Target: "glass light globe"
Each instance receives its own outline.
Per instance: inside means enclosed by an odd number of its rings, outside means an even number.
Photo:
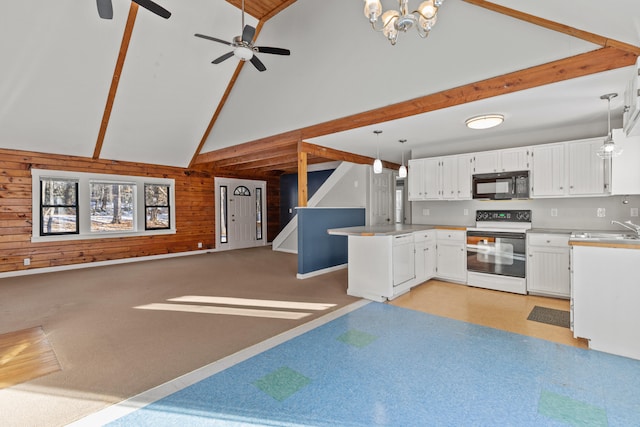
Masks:
[[[403,178],[407,177],[407,169],[405,165],[403,164],[402,164],[399,169],[398,174],[399,178]]]
[[[429,19],[433,18],[436,14],[437,13],[437,9],[434,4],[433,0],[427,0],[425,1],[419,5],[418,10],[423,17],[424,15],[424,18]]]
[[[379,0],[365,0],[364,10],[364,14],[371,22],[375,22],[378,18],[382,12],[382,8],[381,4]]]
[[[382,173],[383,167],[381,160],[378,158],[376,158],[373,164],[373,171],[375,174],[379,174]]]

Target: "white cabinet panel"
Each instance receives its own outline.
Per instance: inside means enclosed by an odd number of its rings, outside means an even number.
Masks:
[[[453,156],[446,157],[443,157],[441,161],[441,193],[442,199],[453,200],[458,197],[458,166],[457,157]]]
[[[545,145],[535,146],[532,148],[533,158],[533,169],[531,175],[532,189],[531,193],[533,197],[540,197],[561,196],[565,195],[566,188],[565,144],[546,144]]]
[[[437,230],[437,268],[436,277],[444,279],[464,283],[466,282],[466,232],[459,230]]]
[[[474,173],[478,174],[487,173],[492,173],[498,171],[498,151],[489,151],[485,152],[481,152],[475,153],[474,158]]]
[[[435,276],[436,262],[436,234],[435,230],[417,232],[414,234],[415,242],[415,269],[416,281],[418,284],[427,281]]]
[[[425,159],[413,159],[408,161],[408,199],[411,201],[425,200],[425,186],[424,167]]]
[[[499,167],[500,171],[521,171],[530,169],[530,147],[525,147],[521,148],[500,150],[500,162]]]
[[[611,186],[610,190],[612,195],[635,195],[640,194],[640,163],[640,136],[626,137],[622,129],[613,129],[613,141],[623,150],[621,155],[612,159],[611,172]]]
[[[425,199],[430,200],[436,200],[441,198],[441,175],[440,158],[426,158],[424,164],[425,190]]]
[[[456,156],[457,160],[457,184],[458,188],[457,193],[457,198],[460,200],[468,200],[472,198],[472,184],[473,162],[473,154],[467,154]]]
[[[531,293],[564,298],[570,298],[570,248],[568,244],[569,234],[532,234],[527,235],[528,242],[527,249],[528,256],[527,269],[527,291]]]
[[[604,195],[607,191],[605,179],[605,161],[596,155],[597,151],[604,141],[599,138],[597,139],[582,140],[568,143],[569,157],[569,194],[575,196]]]

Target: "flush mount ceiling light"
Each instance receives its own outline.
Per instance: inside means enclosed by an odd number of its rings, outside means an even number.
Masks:
[[[601,95],[600,99],[607,100],[608,106],[608,132],[604,142],[602,146],[597,150],[596,155],[603,159],[608,159],[619,156],[622,152],[622,149],[614,143],[612,136],[611,127],[611,116],[610,103],[611,99],[617,97],[617,93],[610,93],[610,94]]]
[[[420,3],[417,9],[409,13],[408,0],[398,0],[398,10],[390,9],[382,13],[382,6],[380,0],[364,0],[364,14],[369,20],[374,30],[382,33],[395,46],[399,31],[406,32],[411,28],[415,26],[420,37],[426,38],[431,30],[436,24],[438,10],[445,0],[427,0]]]
[[[474,129],[488,129],[500,125],[504,120],[504,116],[500,114],[487,114],[470,118],[465,121],[467,127]]]
[[[378,174],[382,173],[383,167],[379,154],[379,135],[383,132],[380,130],[374,130],[373,133],[377,135],[377,156],[373,164],[373,173]]]
[[[399,168],[398,173],[398,177],[401,178],[406,178],[407,176],[407,168],[404,164],[404,151],[402,151],[402,162],[400,167]],[[403,139],[399,140],[400,143],[403,144],[407,141],[406,139]]]

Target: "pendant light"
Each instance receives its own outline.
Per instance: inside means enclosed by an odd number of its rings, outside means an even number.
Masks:
[[[382,173],[383,167],[382,163],[380,159],[379,150],[379,135],[383,132],[380,130],[374,130],[373,133],[377,135],[377,156],[373,164],[373,173],[378,174]]]
[[[617,93],[610,93],[610,94],[601,95],[600,99],[607,100],[608,104],[608,132],[604,142],[602,146],[596,152],[597,156],[603,159],[608,159],[619,156],[622,152],[622,149],[614,143],[612,136],[611,125],[611,116],[610,103],[611,99],[617,97]]]
[[[400,167],[399,168],[398,173],[398,177],[401,178],[406,178],[407,176],[407,168],[404,164],[404,152],[402,149],[402,162]],[[406,139],[403,139],[399,140],[400,143],[403,144],[406,142]]]

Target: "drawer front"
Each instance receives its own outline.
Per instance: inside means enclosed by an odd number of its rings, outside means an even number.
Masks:
[[[429,230],[427,231],[423,231],[415,232],[414,235],[414,241],[416,242],[420,242],[431,241],[435,240],[436,235],[435,230]]]
[[[529,245],[544,246],[551,246],[564,247],[568,246],[570,235],[566,234],[540,234],[534,233],[528,235],[528,241]]]
[[[438,241],[445,241],[458,242],[465,243],[466,235],[466,231],[456,230],[451,230],[441,229],[437,231],[437,237]]]
[[[408,243],[413,243],[414,239],[412,234],[404,234],[400,235],[395,235],[393,238],[393,243],[394,245],[398,245]]]

